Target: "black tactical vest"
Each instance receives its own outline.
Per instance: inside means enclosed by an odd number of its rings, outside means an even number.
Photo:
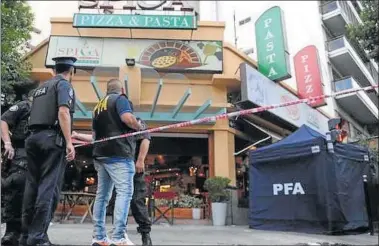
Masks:
[[[18,104],[18,105],[20,109],[18,109],[23,111],[23,112],[15,126],[11,129],[12,134],[11,139],[12,143],[15,148],[23,148],[25,139],[29,136],[28,121],[29,116],[30,112],[30,107],[29,102],[25,101],[22,102]]]
[[[49,80],[45,82],[35,90],[33,97],[33,101],[30,114],[29,125],[30,128],[37,127],[59,127],[58,120],[58,115],[57,92],[57,87],[60,81],[66,80],[60,75],[58,75]],[[70,112],[72,118],[75,108],[75,96],[73,96],[73,101],[71,105]]]
[[[93,111],[93,129],[95,133],[96,140],[102,139],[127,133],[134,131],[122,122],[116,108],[116,100],[121,96],[127,96],[123,95],[113,94],[109,94],[101,100],[96,106]],[[130,158],[134,158],[135,148],[135,137],[129,137],[127,138],[122,138],[95,144],[93,147],[93,157],[113,157]]]

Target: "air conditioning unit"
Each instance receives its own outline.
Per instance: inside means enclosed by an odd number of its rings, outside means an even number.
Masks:
[[[247,55],[249,55],[254,53],[254,49],[252,46],[251,48],[247,48],[242,50],[244,54],[245,53]]]

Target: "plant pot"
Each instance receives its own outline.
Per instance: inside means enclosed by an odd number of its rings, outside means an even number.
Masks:
[[[212,203],[212,217],[213,225],[216,226],[225,226],[226,222],[227,208],[227,203]]]
[[[195,220],[200,220],[201,218],[201,209],[199,208],[192,208],[192,218]]]

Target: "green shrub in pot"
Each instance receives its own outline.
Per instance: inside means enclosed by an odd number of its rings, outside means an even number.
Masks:
[[[230,184],[231,180],[230,179],[225,177],[216,176],[207,179],[204,184],[204,188],[209,192],[209,199],[214,203],[223,203],[229,201],[230,197],[229,192],[226,188]]]
[[[202,203],[202,200],[198,198],[191,196],[182,194],[182,195],[179,196],[178,204],[177,204],[179,208],[200,208]]]
[[[225,226],[226,222],[227,208],[227,202],[229,201],[230,197],[227,187],[231,181],[229,178],[223,177],[215,176],[217,177],[212,177],[207,179],[204,184],[204,188],[209,191],[209,199],[211,200],[212,214],[212,219],[213,225],[218,226]]]

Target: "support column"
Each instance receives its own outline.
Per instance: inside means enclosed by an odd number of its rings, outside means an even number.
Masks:
[[[234,134],[226,130],[216,130],[213,132],[214,154],[214,175],[217,176],[228,177],[231,181],[231,185],[236,185],[236,175],[234,155],[235,147],[235,143]]]

